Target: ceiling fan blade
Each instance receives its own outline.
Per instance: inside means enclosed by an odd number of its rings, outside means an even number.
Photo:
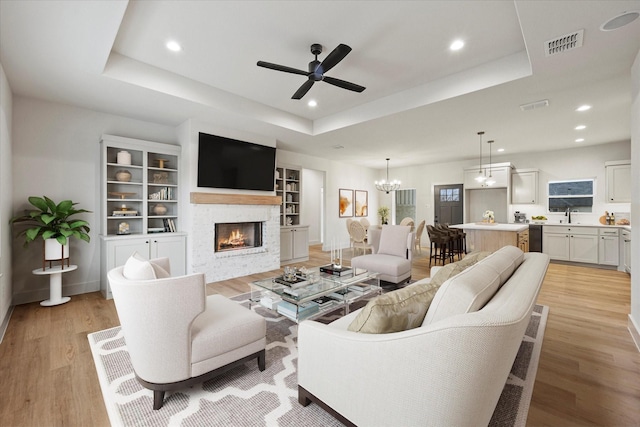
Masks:
[[[349,90],[357,92],[363,92],[366,88],[362,86],[353,83],[338,79],[326,76],[324,76],[323,81],[338,87]]]
[[[353,49],[345,44],[340,44],[322,61],[321,66],[324,73],[328,71],[340,62]]]
[[[284,72],[308,76],[309,72],[281,65],[271,63],[263,61],[258,61],[257,66]]]
[[[302,85],[300,87],[295,93],[292,97],[292,99],[300,99],[308,92],[315,82],[313,79],[309,79]]]

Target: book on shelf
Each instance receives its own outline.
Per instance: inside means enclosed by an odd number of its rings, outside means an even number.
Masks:
[[[368,284],[364,283],[357,283],[349,286],[348,289],[359,293],[362,294],[371,290],[372,286]]]
[[[341,300],[349,299],[359,295],[357,293],[347,288],[343,288],[335,291],[330,294],[331,297]]]
[[[174,221],[170,218],[164,218],[163,221],[164,228],[164,232],[175,232],[176,230]]]
[[[286,301],[280,301],[277,306],[277,312],[291,318],[295,319],[296,317],[307,316],[319,311],[319,305],[312,301],[298,305],[293,304]]]
[[[112,212],[112,216],[137,216],[138,214],[138,212],[134,210],[115,210]]]
[[[320,271],[324,273],[333,275],[338,276],[340,276],[353,273],[351,267],[342,266],[338,268],[331,264],[323,266],[320,267]]]
[[[327,296],[324,296],[311,300],[317,304],[318,304],[319,308],[323,308],[332,305],[336,302],[335,300]]]
[[[307,280],[303,278],[296,276],[293,281],[285,280],[284,277],[279,277],[273,278],[274,282],[284,285],[290,288],[295,289],[309,284],[310,282]]]

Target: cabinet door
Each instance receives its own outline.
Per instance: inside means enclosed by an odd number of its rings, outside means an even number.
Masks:
[[[293,248],[294,250],[293,243],[293,234],[292,230],[287,228],[288,229],[281,229],[280,234],[280,258],[281,262],[292,260],[294,256]]]
[[[538,180],[538,172],[522,172],[512,174],[512,204],[537,204]]]
[[[570,261],[597,264],[598,262],[598,235],[588,235],[572,234],[570,237]]]
[[[475,179],[479,174],[479,169],[475,169],[471,170],[464,170],[464,189],[476,189],[483,188],[483,182],[479,182]],[[482,168],[483,173],[486,171]]]
[[[107,256],[107,263],[109,266],[107,271],[113,268],[124,265],[129,257],[135,252],[138,252],[142,257],[147,258],[149,255],[149,239],[145,238],[141,238],[139,239],[124,239],[111,242],[107,246],[110,252]]]
[[[598,251],[598,264],[612,265],[619,266],[619,238],[610,236],[600,236]]]
[[[625,271],[629,273],[631,272],[631,246],[630,233],[629,235],[623,234],[624,262]]]
[[[309,256],[308,236],[309,236],[308,228],[297,228],[292,230],[293,234],[293,258],[301,258]]]
[[[152,258],[166,257],[170,258],[171,276],[181,276],[186,274],[186,248],[184,236],[163,236],[150,238],[151,244],[149,257]]]
[[[569,246],[569,235],[565,234],[549,233],[544,233],[543,238],[543,253],[548,254],[551,259],[560,260],[569,260],[570,247]]]
[[[612,203],[627,203],[631,202],[631,167],[629,163],[628,165],[614,165],[606,167],[606,201]]]
[[[490,171],[487,171],[492,177],[495,182],[492,186],[485,185],[485,187],[498,188],[503,188],[508,187],[509,183],[509,179],[511,174],[510,168],[506,167],[502,167],[500,168],[494,168]]]

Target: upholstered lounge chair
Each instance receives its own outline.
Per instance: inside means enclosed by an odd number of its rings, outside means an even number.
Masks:
[[[179,277],[169,277],[169,259],[165,258],[147,261],[135,254],[124,265],[108,271],[108,278],[136,377],[143,387],[154,390],[153,409],[160,409],[164,402],[165,391],[177,390],[193,384],[206,381],[236,366],[257,358],[260,371],[265,370],[266,323],[263,317],[220,295],[206,296],[204,274],[200,273]]]
[[[380,273],[379,278],[383,283],[400,284],[410,279],[415,235],[411,230],[411,226],[391,225],[383,225],[381,229],[375,228],[369,228],[369,243],[371,244],[372,254],[366,254],[352,258],[351,262],[351,266],[355,268],[361,268]]]

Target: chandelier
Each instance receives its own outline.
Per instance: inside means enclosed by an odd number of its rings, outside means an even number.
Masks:
[[[386,158],[387,163],[387,167],[386,180],[384,179],[380,181],[375,181],[375,186],[377,190],[383,191],[387,194],[392,191],[398,190],[401,184],[402,183],[398,180],[389,181],[389,158]]]

